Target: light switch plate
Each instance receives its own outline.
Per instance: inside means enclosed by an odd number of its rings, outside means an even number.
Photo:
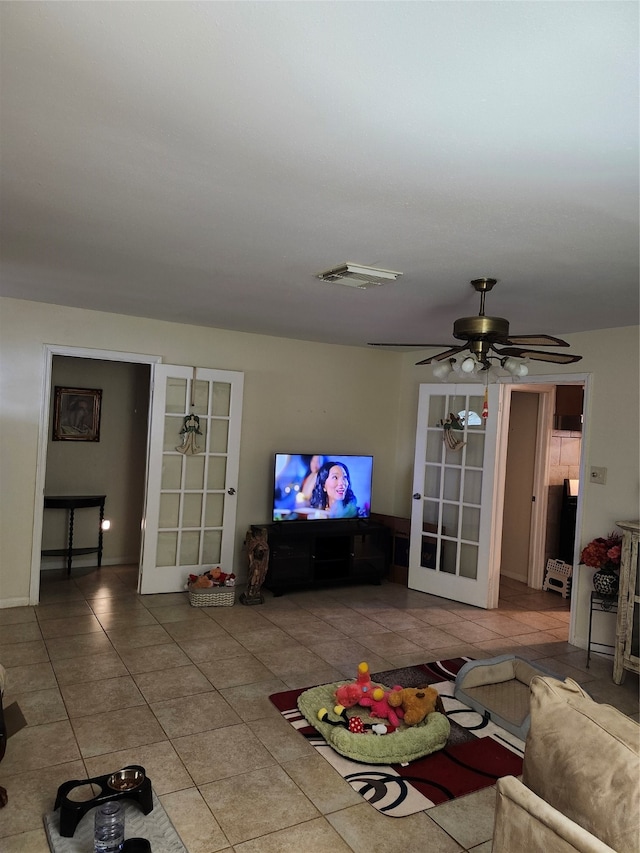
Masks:
[[[603,486],[606,482],[607,473],[607,469],[603,467],[598,467],[592,466],[590,470],[590,480],[592,483],[603,484]]]

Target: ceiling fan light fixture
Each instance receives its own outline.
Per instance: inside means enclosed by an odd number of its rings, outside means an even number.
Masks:
[[[453,359],[447,359],[446,361],[436,362],[433,368],[433,373],[434,377],[444,382],[450,375],[452,371],[452,365]]]
[[[316,275],[323,281],[363,289],[381,285],[385,282],[397,280],[403,273],[401,272],[378,268],[348,261]]]
[[[453,372],[465,379],[483,371],[486,380],[498,377],[495,368],[500,367],[514,378],[523,377],[529,374],[528,361],[539,361],[560,364],[571,364],[581,360],[582,356],[532,349],[530,345],[568,347],[568,342],[554,336],[544,334],[522,335],[509,335],[509,321],[504,318],[487,316],[485,312],[485,296],[498,281],[492,278],[474,279],[471,284],[480,295],[480,310],[478,316],[458,318],[454,322],[453,337],[465,343],[447,347],[444,351],[417,362],[416,366],[432,364],[435,377],[444,380]],[[412,345],[424,348],[447,346],[443,344],[425,343]],[[403,345],[374,343],[369,345],[398,347]],[[467,350],[468,355],[457,355]],[[441,362],[444,367],[437,367]]]
[[[473,356],[469,356],[463,360],[460,366],[462,373],[469,374],[476,372],[479,363],[477,361]]]
[[[528,367],[524,360],[508,356],[502,359],[500,363],[502,368],[515,377],[522,377],[528,375],[529,372]]]

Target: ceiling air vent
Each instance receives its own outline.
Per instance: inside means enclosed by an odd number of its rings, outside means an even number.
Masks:
[[[386,281],[395,281],[403,273],[389,270],[365,266],[351,262],[350,261],[318,274],[318,278],[324,281],[362,289],[366,289],[383,284]]]

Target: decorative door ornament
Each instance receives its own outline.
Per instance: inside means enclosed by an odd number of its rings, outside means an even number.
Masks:
[[[176,447],[177,451],[186,455],[195,455],[202,452],[202,448],[197,444],[197,435],[202,435],[200,428],[200,420],[197,415],[193,414],[185,417],[182,429],[179,431],[182,436],[182,445]]]
[[[446,420],[439,422],[443,429],[443,439],[448,449],[455,451],[461,450],[465,444],[459,436],[455,435],[454,431],[464,432],[464,427],[461,418],[451,412]]]

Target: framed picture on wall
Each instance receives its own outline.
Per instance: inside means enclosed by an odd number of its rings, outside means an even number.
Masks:
[[[53,427],[53,440],[74,441],[99,441],[100,427],[101,399],[102,391],[98,389],[71,388],[56,386],[55,391]]]

